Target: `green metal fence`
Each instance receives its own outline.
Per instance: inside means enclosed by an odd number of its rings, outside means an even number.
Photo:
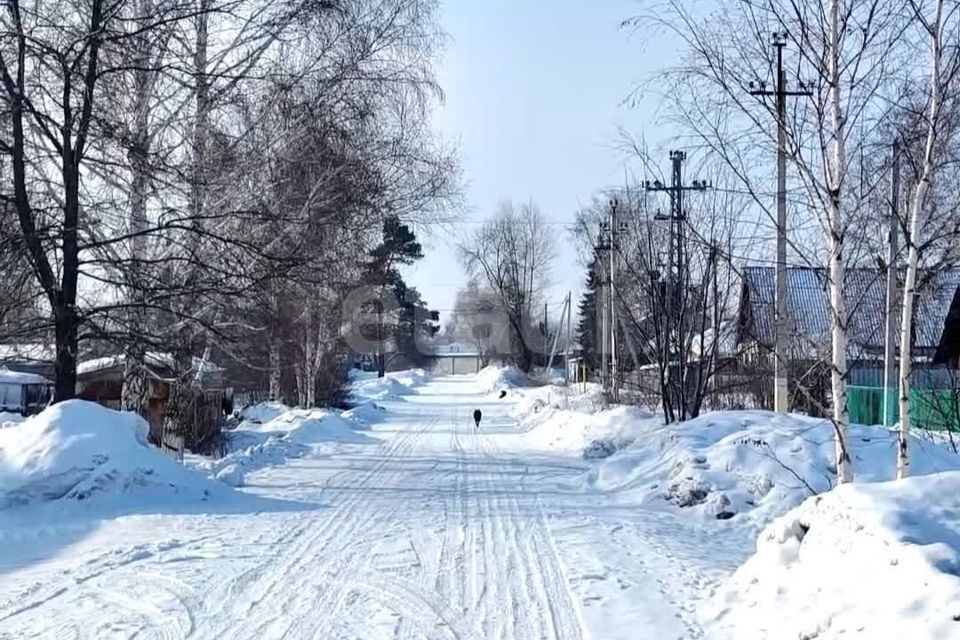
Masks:
[[[911,421],[915,426],[933,430],[960,430],[960,397],[955,389],[911,389]],[[866,386],[850,385],[848,389],[848,400],[847,404],[851,422],[870,425],[883,424],[884,393],[889,394],[889,412],[887,424],[895,424],[898,419],[898,390]]]

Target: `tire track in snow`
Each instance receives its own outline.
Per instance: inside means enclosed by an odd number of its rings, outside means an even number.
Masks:
[[[514,567],[515,579],[510,580],[511,589],[512,623],[516,638],[535,637],[569,640],[587,637],[584,624],[552,539],[541,505],[534,494],[522,483],[513,487],[513,474],[502,473],[494,479],[494,471],[479,474],[483,479],[487,493],[496,496],[496,518],[511,559],[507,565]],[[492,436],[477,434],[478,456],[484,460],[481,466],[491,469],[516,466],[496,444]],[[525,509],[521,508],[518,495],[523,496]]]
[[[386,512],[364,509],[361,503],[368,497],[365,493],[374,483],[386,479],[382,471],[404,451],[410,450],[417,437],[427,426],[420,429],[405,431],[395,437],[374,465],[365,470],[348,469],[337,475],[349,477],[358,473],[363,474],[347,488],[326,488],[323,493],[338,501],[331,510],[304,515],[298,525],[293,549],[281,548],[227,587],[226,595],[217,595],[212,601],[234,606],[205,613],[203,619],[221,621],[212,629],[198,629],[193,635],[200,638],[261,638],[284,637],[306,622],[304,613],[318,613],[308,595],[333,581],[345,569],[346,561],[357,556],[359,550],[346,554],[347,549],[374,519],[390,517],[400,505]],[[273,611],[251,626],[249,621],[262,609]],[[311,585],[311,576],[320,576],[321,583]],[[236,603],[243,596],[247,602]]]
[[[312,566],[311,577],[307,577],[308,591],[316,592],[316,597],[308,600],[301,610],[321,614],[310,617],[302,615],[296,616],[297,624],[290,626],[280,637],[317,637],[318,630],[330,628],[341,617],[356,575],[368,569],[373,557],[373,547],[380,539],[363,536],[371,532],[378,536],[384,532],[381,527],[394,524],[394,516],[404,505],[394,498],[385,509],[381,501],[361,506],[361,502],[371,500],[365,493],[374,480],[379,480],[380,488],[396,487],[405,474],[404,457],[413,450],[420,437],[438,421],[437,417],[416,430],[409,430],[396,440],[403,440],[386,455],[374,472],[365,476],[362,486],[353,488],[353,497],[342,505],[340,510],[347,512],[335,535],[344,542],[328,553],[324,547],[326,559],[317,566]],[[395,468],[390,471],[385,471],[391,463]],[[318,581],[314,578],[318,572],[322,578]]]

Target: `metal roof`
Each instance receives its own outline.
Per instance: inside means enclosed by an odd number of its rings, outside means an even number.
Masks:
[[[851,268],[846,271],[845,292],[846,310],[851,346],[873,351],[882,351],[884,347],[884,323],[886,299],[886,273],[880,269]],[[787,269],[787,311],[795,337],[829,346],[831,308],[825,268],[792,267]],[[914,320],[914,347],[922,349],[936,349],[940,343],[945,321],[960,283],[960,270],[939,270],[920,273]],[[751,337],[771,347],[774,337],[774,267],[750,266],[744,269],[745,294],[740,303],[750,302],[752,321]],[[902,287],[903,273],[899,273],[898,289]]]

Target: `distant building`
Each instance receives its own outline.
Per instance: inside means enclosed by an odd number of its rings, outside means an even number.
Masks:
[[[0,367],[0,411],[20,414],[25,416],[39,413],[48,405],[51,398],[52,385],[49,380],[37,374],[14,371]]]
[[[915,360],[957,366],[960,342],[960,270],[922,272],[918,282],[913,324],[912,353]],[[787,268],[786,306],[790,337],[790,357],[798,359],[817,358],[829,353],[831,342],[831,310],[825,268]],[[846,271],[845,293],[848,321],[848,358],[855,360],[883,360],[885,344],[886,272],[878,269],[851,268]],[[739,307],[737,341],[741,351],[749,358],[761,358],[772,352],[775,336],[774,291],[774,274],[773,267],[745,267]],[[899,346],[899,320],[896,340]]]
[[[53,379],[54,373],[55,348],[54,344],[41,343],[5,343],[0,345],[0,366],[12,371],[37,374],[48,379]]]
[[[960,270],[921,271],[918,279],[913,321],[911,413],[916,424],[932,428],[960,428]],[[845,300],[848,323],[848,408],[852,422],[883,424],[884,394],[888,394],[886,424],[895,423],[896,389],[884,389],[883,361],[885,349],[886,272],[880,269],[850,268],[846,273]],[[825,268],[787,268],[786,308],[789,333],[788,369],[790,373],[793,407],[815,415],[830,404],[831,308]],[[737,344],[740,355],[740,376],[751,381],[751,394],[761,399],[758,405],[769,408],[772,404],[772,351],[775,337],[774,268],[753,266],[744,269],[738,315]],[[899,312],[895,340],[899,350]],[[802,382],[804,393],[797,393],[798,379]]]
[[[431,351],[432,371],[439,374],[448,375],[470,374],[477,372],[484,367],[482,355],[475,346],[455,342],[455,343],[435,345]]]

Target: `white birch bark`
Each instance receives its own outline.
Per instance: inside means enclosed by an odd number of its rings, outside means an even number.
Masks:
[[[910,206],[907,237],[908,257],[903,292],[900,336],[899,401],[899,418],[897,468],[897,477],[902,479],[909,475],[908,439],[911,426],[910,413],[910,384],[912,348],[911,339],[913,331],[913,314],[919,258],[920,235],[926,226],[925,201],[933,179],[936,146],[941,116],[943,91],[941,73],[943,46],[943,29],[942,18],[943,0],[936,0],[933,22],[929,24],[931,52],[930,96],[925,147],[919,180],[914,190]]]
[[[274,334],[269,337],[269,400],[278,402],[281,398],[281,354],[280,341],[278,336]]]
[[[847,407],[847,325],[844,290],[845,265],[844,260],[845,221],[841,193],[844,174],[846,170],[846,151],[845,147],[846,117],[841,101],[840,38],[840,26],[841,0],[830,0],[829,57],[829,108],[832,127],[833,147],[827,176],[829,196],[828,225],[828,238],[831,315],[832,357],[831,385],[833,400],[833,421],[835,432],[835,453],[838,483],[853,482],[854,474],[849,446],[849,419]]]
[[[130,210],[129,231],[132,235],[130,242],[130,257],[135,260],[145,257],[146,245],[144,232],[148,226],[147,213],[147,193],[151,180],[149,158],[151,147],[151,135],[149,129],[149,117],[153,95],[154,73],[150,68],[153,53],[148,32],[145,27],[154,14],[154,0],[140,0],[136,5],[136,26],[145,30],[134,40],[135,51],[133,77],[134,97],[133,106],[134,110],[130,134],[132,145],[127,154],[131,172]],[[143,414],[147,400],[146,348],[141,332],[146,322],[143,305],[143,290],[139,268],[131,264],[127,290],[128,301],[131,305],[127,314],[128,331],[129,335],[124,349],[124,368],[121,392],[121,409]]]

